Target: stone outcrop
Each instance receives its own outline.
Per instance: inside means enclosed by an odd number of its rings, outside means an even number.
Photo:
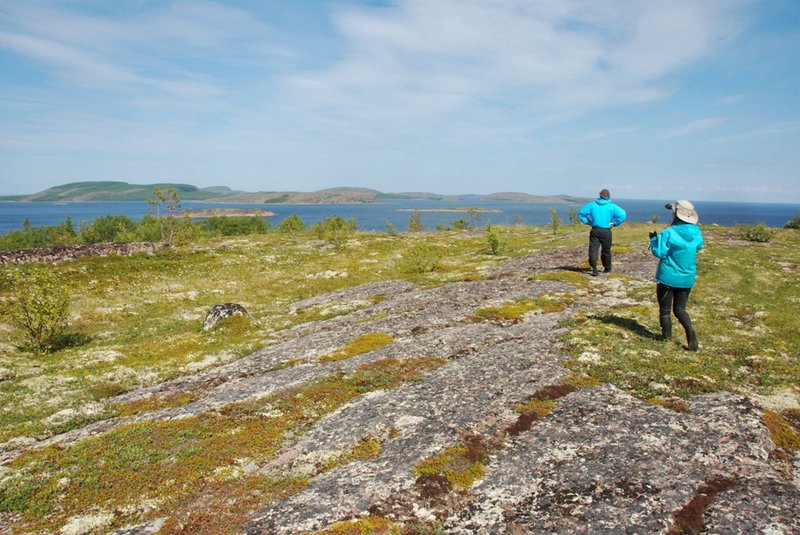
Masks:
[[[296,311],[332,309],[346,311],[335,318],[307,323],[278,333],[272,345],[236,362],[117,397],[121,403],[148,396],[192,391],[198,398],[187,405],[96,424],[43,441],[69,443],[128,421],[181,418],[233,402],[287,389],[336,372],[352,372],[358,365],[386,358],[439,357],[448,363],[418,380],[393,389],[360,396],[315,424],[308,433],[288,444],[275,460],[253,469],[264,475],[303,473],[312,475],[306,488],[283,501],[265,504],[250,520],[248,534],[300,534],[371,515],[457,534],[592,533],[800,533],[800,488],[797,480],[773,467],[773,444],[758,407],[746,398],[723,392],[694,397],[681,412],[642,401],[610,385],[565,388],[568,375],[559,343],[560,321],[577,311],[625,298],[614,291],[622,279],[590,278],[582,289],[558,280],[537,280],[533,275],[570,269],[585,254],[583,247],[547,252],[513,260],[486,274],[487,278],[424,289],[400,280],[359,286],[294,304]],[[486,472],[467,488],[455,487],[443,478],[415,476],[415,465],[457,444],[467,444],[482,461]],[[547,313],[535,310],[518,320],[480,320],[479,309],[515,300],[568,293],[567,310]],[[650,284],[656,261],[643,249],[615,257],[615,272],[627,275],[629,283]],[[367,333],[389,333],[394,343],[346,360],[320,361],[320,357]],[[366,438],[381,443],[377,457],[322,470],[331,455],[350,449]],[[526,418],[515,409],[544,392],[554,405],[547,415]],[[155,523],[124,529],[124,533],[152,533],[161,524]],[[2,460],[7,462],[19,452],[6,452]]]
[[[242,316],[250,318],[250,315],[242,305],[235,303],[225,303],[215,305],[208,311],[204,319],[203,330],[207,330],[211,328],[215,325],[222,319],[234,316]]]

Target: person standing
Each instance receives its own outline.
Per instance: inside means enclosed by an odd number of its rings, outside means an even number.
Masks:
[[[627,217],[625,210],[613,203],[610,199],[610,193],[608,189],[602,189],[597,199],[584,205],[577,215],[581,222],[592,227],[589,236],[589,250],[588,255],[592,276],[598,276],[597,262],[598,258],[598,252],[600,252],[600,258],[606,274],[612,271],[612,228],[621,225]]]
[[[670,340],[672,335],[671,310],[683,327],[687,338],[687,350],[698,351],[698,341],[689,315],[686,311],[686,305],[696,278],[696,254],[703,246],[703,235],[698,225],[699,217],[692,203],[686,200],[680,200],[674,203],[668,203],[665,207],[674,211],[671,225],[659,233],[650,231],[650,248],[654,256],[660,259],[656,272],[657,296],[659,307],[659,319],[663,340]]]

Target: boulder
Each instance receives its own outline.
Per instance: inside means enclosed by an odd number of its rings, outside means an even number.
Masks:
[[[207,313],[204,320],[203,330],[207,330],[214,326],[220,319],[238,315],[250,318],[251,316],[242,305],[234,303],[225,303],[214,305]]]

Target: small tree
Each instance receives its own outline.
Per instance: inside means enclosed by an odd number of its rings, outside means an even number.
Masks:
[[[11,299],[6,305],[11,322],[23,332],[26,340],[22,347],[27,348],[38,354],[50,352],[56,347],[59,338],[63,335],[66,328],[71,297],[50,267],[26,267],[8,271],[7,281],[11,289]]]
[[[422,221],[422,217],[419,211],[415,211],[409,218],[408,229],[409,232],[420,232],[424,230],[424,227]]]
[[[657,214],[655,214],[650,217],[650,222],[654,224],[656,224],[660,222],[660,216]]]
[[[551,226],[553,230],[553,234],[557,234],[559,230],[562,225],[562,221],[559,216],[555,208],[549,208],[550,222]]]
[[[161,235],[161,239],[169,244],[174,242],[180,211],[180,200],[177,191],[170,185],[164,193],[157,185],[153,191],[154,197],[147,199],[160,223]]]
[[[467,208],[467,213],[469,220],[469,227],[473,227],[477,226],[480,221],[482,217],[482,214],[480,210],[476,208]]]
[[[486,226],[487,234],[487,241],[491,254],[496,256],[501,254],[505,249],[505,244],[490,223]]]
[[[577,225],[579,222],[578,211],[575,207],[571,207],[567,209],[568,222],[569,220],[569,225]]]

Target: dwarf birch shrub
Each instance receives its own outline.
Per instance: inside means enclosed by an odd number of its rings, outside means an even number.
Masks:
[[[398,268],[402,271],[408,273],[429,273],[435,271],[439,266],[441,259],[441,255],[437,249],[431,245],[423,243],[419,243],[414,245],[404,252],[398,263]]]
[[[56,347],[58,339],[64,334],[67,324],[71,296],[59,282],[52,270],[45,267],[27,267],[11,270],[7,275],[7,282],[10,286],[11,292],[10,300],[6,305],[11,323],[21,330],[25,338],[25,342],[22,347],[39,354],[50,352]]]
[[[491,254],[496,256],[502,254],[506,248],[506,244],[504,242],[500,237],[496,231],[491,225],[487,225],[487,233],[486,237],[489,248]]]
[[[357,231],[357,222],[353,218],[345,220],[339,216],[332,216],[322,221],[313,225],[311,230],[318,238],[326,241],[337,247],[341,246]]]
[[[748,241],[765,243],[771,241],[774,234],[774,231],[767,227],[765,223],[758,223],[755,225],[743,227],[742,232],[743,237]]]
[[[291,214],[282,220],[278,226],[278,230],[285,233],[302,231],[306,229],[304,221],[296,214]]]

